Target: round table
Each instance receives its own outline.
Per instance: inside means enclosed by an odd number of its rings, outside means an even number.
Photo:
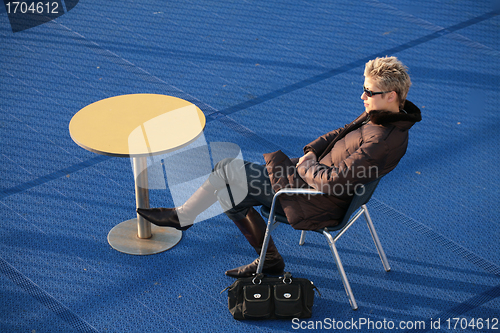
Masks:
[[[132,94],[108,98],[89,105],[74,115],[69,125],[70,136],[78,145],[90,151],[103,155],[132,158],[135,183],[136,203],[137,208],[149,208],[149,197],[147,167],[147,157],[172,151],[187,145],[197,139],[202,133],[206,123],[205,117],[201,110],[192,103],[175,97],[155,94]],[[156,227],[137,214],[136,218],[122,222],[113,228],[108,235],[108,242],[115,249],[124,253],[142,255],[158,253],[166,250],[176,245],[182,237],[182,232],[172,228]]]

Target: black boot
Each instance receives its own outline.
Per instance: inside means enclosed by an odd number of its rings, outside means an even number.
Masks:
[[[263,244],[267,224],[258,212],[252,207],[245,218],[234,222],[250,244],[260,256],[261,249]],[[267,274],[278,275],[284,272],[285,264],[283,259],[279,253],[271,237],[269,241],[263,268],[263,273]],[[226,275],[238,278],[251,276],[256,272],[259,261],[259,257],[252,262],[252,263],[229,270],[225,272]]]
[[[185,230],[192,226],[196,217],[217,201],[214,188],[207,181],[202,187],[198,188],[192,196],[181,206],[177,208],[156,208],[150,209],[138,208],[137,213],[150,222],[161,227],[172,227],[178,230]]]

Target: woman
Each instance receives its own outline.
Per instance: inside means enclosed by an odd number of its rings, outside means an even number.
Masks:
[[[280,151],[264,155],[266,166],[229,159],[219,162],[205,183],[180,207],[170,208],[138,209],[139,214],[154,224],[184,230],[191,227],[196,217],[218,200],[229,218],[235,223],[252,247],[260,254],[266,228],[266,223],[253,207],[263,205],[270,206],[275,192],[284,187],[311,187],[330,195],[322,196],[280,196],[276,209],[277,213],[285,214],[293,227],[300,230],[315,230],[340,223],[345,214],[357,185],[367,183],[392,171],[406,152],[409,128],[421,120],[420,109],[406,99],[411,83],[406,67],[395,56],[371,60],[365,66],[363,91],[361,98],[364,102],[365,112],[352,122],[343,127],[323,135],[304,147],[304,156],[291,160]],[[263,272],[267,274],[281,274],[286,266],[271,238],[266,255]],[[247,277],[255,273],[258,263],[257,259],[250,264],[226,271],[226,275],[237,277]]]

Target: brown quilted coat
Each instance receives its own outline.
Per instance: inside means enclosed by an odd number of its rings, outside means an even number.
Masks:
[[[334,226],[341,222],[350,203],[357,184],[365,184],[392,171],[397,165],[407,150],[409,129],[417,122],[421,121],[421,114],[419,108],[407,100],[404,109],[398,113],[386,111],[370,111],[369,115],[365,112],[354,121],[344,127],[330,132],[318,138],[304,147],[304,153],[311,151],[318,157],[318,161],[308,161],[297,169],[295,165],[298,159],[291,160],[281,151],[265,154],[266,165],[274,191],[284,188],[314,188],[328,194],[315,196],[297,195],[290,196],[282,195],[279,200],[291,225],[296,229],[303,230],[315,230],[328,226]]]

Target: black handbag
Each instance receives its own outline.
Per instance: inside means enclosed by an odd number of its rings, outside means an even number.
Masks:
[[[224,290],[228,290],[228,303],[229,311],[236,320],[248,319],[256,320],[261,319],[278,319],[307,318],[311,317],[314,298],[314,290],[319,291],[312,282],[304,278],[292,278],[291,274],[287,272],[283,277],[267,277],[262,274],[258,274],[251,277],[244,278],[240,278]]]

